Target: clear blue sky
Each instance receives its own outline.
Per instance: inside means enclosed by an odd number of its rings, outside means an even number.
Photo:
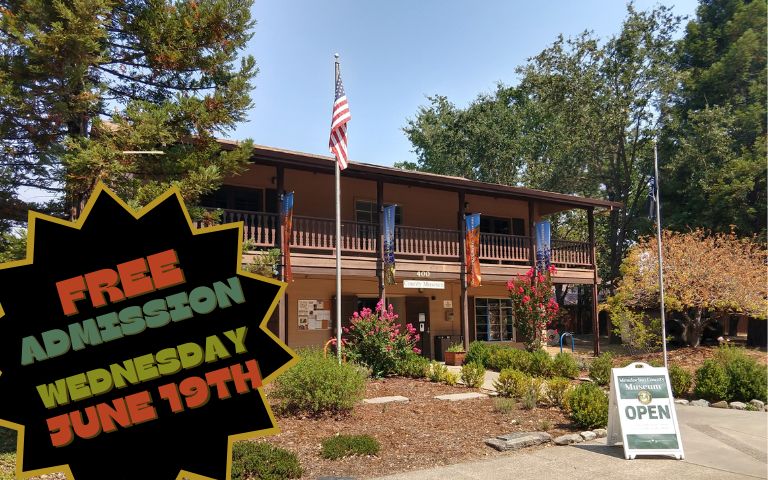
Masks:
[[[561,32],[567,38],[589,29],[603,39],[618,32],[626,13],[626,4],[619,0],[550,0],[543,2],[503,0],[400,0],[374,1],[334,0],[256,0],[252,13],[257,23],[248,51],[255,57],[260,69],[252,96],[255,104],[247,120],[229,135],[234,139],[251,138],[258,144],[298,151],[329,155],[327,148],[333,95],[333,53],[341,54],[342,76],[352,114],[349,130],[349,148],[352,161],[390,165],[397,161],[415,160],[410,143],[402,132],[407,118],[413,117],[428,95],[445,94],[455,105],[464,106],[480,93],[493,91],[497,82],[513,85],[517,83],[515,68],[551,44]],[[661,1],[679,15],[695,16],[696,0]],[[638,0],[635,7],[645,11],[659,1]]]

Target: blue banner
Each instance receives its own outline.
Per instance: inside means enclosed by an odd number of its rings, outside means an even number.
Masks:
[[[288,282],[292,282],[292,271],[290,259],[290,247],[292,232],[292,223],[294,200],[294,192],[285,192],[282,197],[282,209],[281,213],[282,217],[282,229],[281,246],[284,262],[284,281]]]
[[[542,273],[546,271],[551,264],[551,225],[549,220],[543,220],[545,221],[536,222],[535,226],[536,236],[536,260],[537,270]]]
[[[395,249],[395,217],[396,205],[384,206],[383,217],[383,265],[385,285],[395,285],[395,257],[394,253]]]

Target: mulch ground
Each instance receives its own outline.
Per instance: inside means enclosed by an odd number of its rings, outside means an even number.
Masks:
[[[369,381],[365,398],[395,395],[409,397],[410,402],[373,405],[359,403],[349,415],[319,419],[284,417],[278,417],[277,421],[282,433],[269,438],[269,442],[297,453],[305,470],[304,480],[324,476],[347,476],[365,478],[494,456],[502,454],[484,444],[483,439],[513,432],[546,430],[554,436],[578,431],[558,408],[517,409],[507,413],[495,412],[493,398],[467,400],[454,402],[436,400],[433,396],[449,393],[465,393],[472,390],[462,386],[451,387],[426,381],[400,378],[389,378]],[[320,457],[322,440],[338,433],[371,435],[381,443],[381,451],[376,457],[354,457],[337,460],[326,460]]]

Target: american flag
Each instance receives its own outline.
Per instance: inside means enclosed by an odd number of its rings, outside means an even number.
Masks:
[[[329,145],[331,153],[335,154],[340,170],[344,170],[348,165],[347,140],[347,124],[351,118],[350,112],[343,86],[340,74],[339,64],[337,61],[335,69],[335,99],[333,107],[332,120]]]

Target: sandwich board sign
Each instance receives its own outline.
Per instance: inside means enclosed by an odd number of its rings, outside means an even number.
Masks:
[[[607,445],[611,446],[623,442],[625,459],[634,459],[638,455],[669,455],[681,460],[684,455],[671,387],[667,369],[654,367],[639,362],[631,364],[624,368],[612,368],[609,401],[609,416],[607,438]]]

